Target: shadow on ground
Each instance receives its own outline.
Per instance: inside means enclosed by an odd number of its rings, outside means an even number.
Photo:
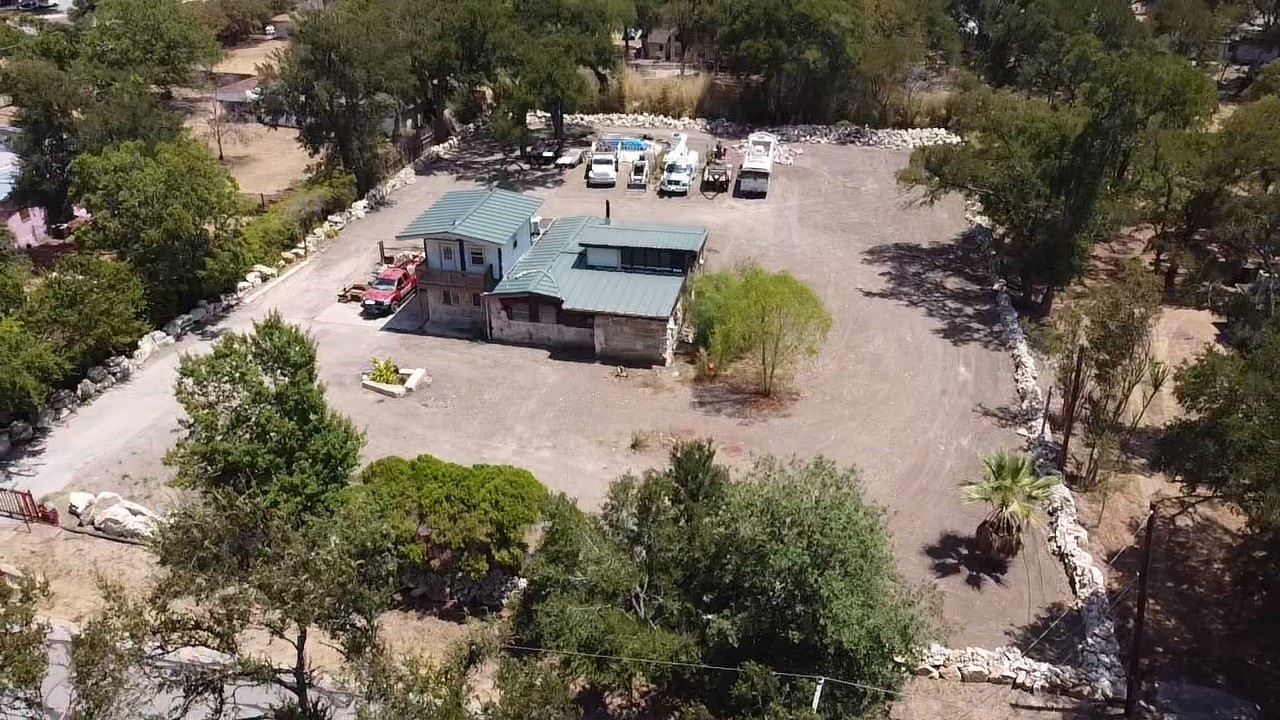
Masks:
[[[534,166],[514,156],[514,143],[503,144],[491,138],[477,138],[461,145],[449,156],[415,166],[419,176],[443,175],[489,187],[499,187],[519,192],[538,189],[551,189],[563,185],[568,178],[580,176],[581,168],[560,169],[552,166]]]
[[[979,253],[973,241],[966,234],[949,241],[923,245],[901,242],[873,246],[864,253],[863,264],[884,267],[880,274],[886,282],[884,290],[862,290],[865,296],[889,300],[919,309],[940,324],[933,332],[957,345],[976,343],[994,349],[1004,349],[997,315]]]
[[[722,379],[694,383],[692,387],[692,407],[709,415],[728,417],[745,422],[751,422],[787,416],[789,408],[799,397],[799,393],[790,389],[779,389],[771,396],[763,396],[753,383],[734,380]]]
[[[966,584],[975,589],[981,589],[988,584],[1005,585],[1005,576],[1009,568],[1008,563],[1000,560],[984,556],[977,548],[975,539],[971,536],[962,536],[955,533],[948,532],[942,534],[934,543],[925,547],[923,552],[931,561],[931,568],[936,578],[942,579],[962,575]]]

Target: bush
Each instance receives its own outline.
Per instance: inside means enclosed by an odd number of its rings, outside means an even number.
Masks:
[[[24,321],[56,350],[69,368],[83,370],[118,352],[130,349],[147,327],[141,318],[145,310],[144,290],[141,281],[128,264],[88,255],[73,255],[60,259],[29,296],[24,312]]]
[[[404,379],[400,374],[396,366],[390,357],[380,360],[376,357],[372,359],[372,368],[368,378],[373,382],[394,385],[399,385],[404,383]]]
[[[547,491],[527,470],[505,465],[483,465],[467,466],[446,462],[425,453],[410,461],[397,457],[385,457],[370,464],[360,475],[361,485],[355,492],[367,494],[382,510],[397,520],[409,559],[441,574],[461,572],[477,578],[493,567],[515,571],[521,566],[527,551],[524,534],[542,517]]]
[[[0,416],[9,417],[28,413],[45,400],[50,384],[61,376],[66,369],[66,364],[43,340],[31,333],[16,319],[0,316]]]
[[[234,275],[238,276],[254,263],[273,264],[281,252],[295,246],[303,240],[308,232],[328,216],[349,206],[357,197],[354,177],[349,175],[315,178],[271,206],[265,212],[249,221],[240,232],[241,255],[248,260],[243,266],[235,269]]]

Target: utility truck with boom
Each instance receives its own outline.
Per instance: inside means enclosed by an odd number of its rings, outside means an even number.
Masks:
[[[699,156],[697,152],[689,150],[687,146],[687,135],[683,133],[676,133],[671,149],[665,155],[663,172],[658,189],[659,194],[688,194],[696,176]]]

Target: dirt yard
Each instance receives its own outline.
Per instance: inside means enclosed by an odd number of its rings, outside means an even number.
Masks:
[[[257,122],[232,122],[222,125],[222,163],[234,177],[241,192],[255,197],[264,196],[266,200],[298,184],[306,178],[308,166],[316,161],[298,143],[296,129],[282,127],[274,129]],[[187,116],[185,122],[194,137],[203,142],[216,157],[219,150],[212,126],[212,105],[207,91],[183,105]]]
[[[580,171],[504,173],[502,164],[480,147],[436,167],[394,197],[393,206],[352,224],[318,257],[253,298],[215,332],[244,329],[272,308],[314,333],[331,402],[369,433],[364,458],[429,452],[453,461],[507,463],[527,467],[552,489],[568,493],[590,508],[598,506],[612,478],[664,462],[663,443],[637,453],[628,448],[633,431],[717,439],[722,457],[741,465],[760,453],[804,457],[820,454],[861,467],[869,495],[886,506],[903,574],[938,595],[953,644],[995,646],[1009,641],[1051,605],[1069,597],[1063,572],[1037,541],[1006,572],[994,573],[973,560],[970,536],[986,510],[963,502],[956,485],[978,471],[980,454],[1022,445],[1008,419],[1014,398],[1010,360],[999,340],[989,290],[961,234],[965,226],[958,199],[921,209],[895,185],[894,173],[906,163],[906,152],[809,145],[796,165],[780,167],[768,199],[672,198],[584,188]],[[721,387],[692,384],[686,367],[636,371],[619,380],[610,366],[551,357],[546,351],[415,334],[396,320],[361,320],[355,307],[334,302],[338,287],[372,267],[378,240],[387,240],[446,191],[499,181],[545,198],[543,217],[604,213],[607,198],[614,217],[704,225],[710,230],[708,265],[715,270],[746,260],[790,271],[817,290],[836,320],[825,350],[795,378],[796,401],[773,412],[760,413],[746,399]],[[126,497],[163,507],[169,500],[161,457],[174,440],[179,412],[171,393],[178,353],[205,351],[209,338],[191,338],[162,353],[129,383],[85,408],[13,468],[37,494],[121,488],[127,474]],[[357,372],[372,356],[392,356],[401,366],[423,366],[434,379],[429,388],[400,401],[362,391]]]
[[[288,45],[287,40],[275,39],[270,40],[262,39],[253,39],[235,48],[223,49],[223,57],[214,67],[214,72],[222,74],[251,75],[259,75],[258,68],[265,65],[274,65],[276,52],[282,52]]]

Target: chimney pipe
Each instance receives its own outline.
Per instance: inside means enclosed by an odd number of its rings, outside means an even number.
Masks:
[[[609,224],[609,220],[611,219],[611,207],[610,202],[607,198],[605,201],[605,212],[606,224]]]

